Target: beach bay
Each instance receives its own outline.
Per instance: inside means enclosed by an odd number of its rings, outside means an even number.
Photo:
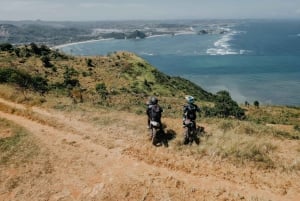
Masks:
[[[225,90],[229,91],[233,99],[240,103],[247,101],[251,103],[256,100],[263,104],[286,105],[300,105],[300,23],[292,20],[288,21],[266,21],[253,20],[251,21],[234,21],[230,26],[222,27],[222,23],[215,26],[230,30],[224,34],[204,34],[202,35],[189,33],[174,35],[165,35],[133,40],[101,40],[62,46],[60,50],[76,55],[104,55],[116,51],[130,51],[135,53],[143,58],[163,72],[173,76],[180,76],[189,79],[207,90],[214,93],[221,90]],[[194,26],[195,30],[202,28]]]

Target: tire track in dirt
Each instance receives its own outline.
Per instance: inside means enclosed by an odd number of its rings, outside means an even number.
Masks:
[[[26,128],[38,138],[55,156],[56,161],[50,161],[54,169],[53,178],[59,183],[53,186],[55,193],[49,194],[49,200],[58,200],[62,199],[69,200],[150,200],[212,200],[229,198],[235,200],[250,200],[257,196],[257,198],[276,200],[293,200],[293,197],[289,198],[274,192],[265,186],[261,190],[250,183],[239,183],[234,180],[213,176],[209,170],[205,173],[197,174],[181,168],[175,168],[165,165],[158,165],[155,161],[155,156],[159,157],[158,162],[162,159],[160,154],[166,153],[166,156],[172,158],[172,153],[168,153],[164,150],[159,154],[162,148],[153,147],[149,145],[145,145],[143,149],[137,147],[139,142],[134,141],[133,139],[129,140],[130,144],[124,144],[120,142],[110,148],[106,142],[98,142],[95,138],[104,136],[109,141],[115,141],[114,137],[109,138],[113,132],[123,133],[126,129],[120,131],[116,128],[105,128],[101,130],[90,124],[72,119],[67,120],[63,114],[58,115],[58,119],[64,120],[62,127],[56,128],[49,125],[44,125],[21,116],[0,112],[0,117],[8,119],[17,123]],[[58,114],[49,112],[39,108],[39,115],[45,115],[49,118],[56,118]],[[122,136],[125,141],[131,135],[117,135]],[[64,122],[66,121],[75,126],[70,130],[70,126]],[[182,162],[189,162],[184,157]],[[148,157],[153,160],[154,162],[149,161]],[[195,170],[200,169],[196,165]],[[188,159],[192,161],[193,157]],[[84,133],[88,130],[88,134]],[[170,160],[170,164],[174,163]],[[154,158],[151,158],[151,153]]]

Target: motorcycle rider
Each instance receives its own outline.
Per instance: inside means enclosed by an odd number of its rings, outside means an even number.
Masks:
[[[151,128],[150,123],[150,121],[155,121],[159,123],[162,128],[161,119],[161,114],[163,111],[163,109],[158,104],[158,99],[155,97],[153,95],[147,103],[147,108],[146,113],[148,117],[147,124],[148,122],[148,126],[149,130]]]
[[[183,125],[185,128],[185,122],[186,120],[190,120],[194,122],[195,122],[194,125],[196,129],[196,116],[197,118],[196,112],[200,112],[200,108],[195,104],[194,105],[195,99],[193,96],[188,95],[185,97],[187,104],[183,106]]]

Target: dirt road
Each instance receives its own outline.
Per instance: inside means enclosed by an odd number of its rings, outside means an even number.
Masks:
[[[145,119],[138,115],[112,111],[98,112],[93,111],[85,112],[63,112],[33,107],[28,107],[5,100],[0,98],[0,103],[16,110],[28,112],[23,114],[14,112],[0,111],[0,117],[12,121],[28,130],[33,136],[34,142],[38,144],[39,152],[35,159],[21,166],[15,166],[1,167],[0,179],[1,183],[0,190],[0,200],[7,201],[26,200],[30,201],[45,200],[53,201],[64,200],[123,200],[151,201],[158,200],[165,201],[198,200],[249,200],[253,201],[276,200],[281,201],[285,200],[295,201],[300,200],[300,178],[298,172],[287,173],[276,170],[261,170],[245,166],[237,166],[228,161],[221,160],[210,157],[200,157],[194,154],[189,155],[188,147],[183,147],[184,151],[175,151],[176,143],[170,141],[169,147],[155,147],[150,144],[145,126]],[[172,125],[174,120],[164,119]],[[9,185],[12,181],[16,185]]]

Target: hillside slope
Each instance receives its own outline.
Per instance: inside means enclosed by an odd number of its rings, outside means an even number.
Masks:
[[[295,201],[299,199],[300,191],[300,128],[300,111],[299,107],[249,106],[244,108],[247,118],[242,121],[232,117],[222,118],[202,115],[196,122],[205,129],[200,135],[200,145],[184,146],[182,142],[181,110],[184,103],[183,95],[191,94],[197,97],[200,108],[217,106],[217,100],[224,97],[206,92],[189,81],[164,75],[146,62],[132,53],[120,52],[105,56],[89,57],[73,57],[50,50],[46,47],[36,47],[32,45],[23,48],[0,51],[0,200],[109,200],[142,200],[146,201],[159,200],[247,200],[251,201],[280,200]],[[162,121],[165,126],[165,138],[168,142],[161,146],[152,146],[149,140],[149,131],[146,127],[145,104],[149,95],[157,95],[164,109]]]
[[[112,112],[100,113],[96,111],[67,113],[16,104],[6,100],[0,99],[1,107],[0,117],[2,122],[10,121],[11,123],[1,123],[1,143],[14,135],[7,136],[3,134],[11,132],[15,124],[27,130],[20,145],[16,144],[22,150],[15,150],[5,162],[1,155],[1,173],[0,200],[134,200],[281,200],[297,200],[300,194],[299,169],[291,168],[284,170],[280,167],[266,168],[257,168],[252,165],[235,164],[212,153],[204,155],[198,153],[200,149],[196,146],[186,147],[178,146],[181,136],[180,131],[181,129],[176,120],[167,118],[162,119],[166,124],[176,131],[174,140],[169,141],[169,147],[155,147],[148,141],[147,132],[143,125],[135,122],[146,121],[141,116],[123,112]],[[278,164],[293,165],[299,158],[299,151],[295,153],[299,145],[298,141],[269,139],[277,147]],[[211,138],[218,136],[219,129],[203,123],[207,131],[207,136],[212,135]],[[201,144],[209,143],[208,138],[204,137]]]
[[[7,47],[6,51],[0,51],[0,71],[0,83],[9,83],[19,85],[24,92],[31,88],[33,91],[48,92],[49,95],[54,94],[59,97],[68,96],[75,102],[88,102],[94,104],[99,103],[103,105],[108,105],[112,107],[128,108],[132,111],[138,112],[144,108],[145,100],[151,95],[159,96],[162,101],[167,97],[182,98],[187,94],[193,94],[198,100],[209,101],[213,99],[214,95],[205,91],[200,87],[189,81],[178,77],[170,77],[160,72],[144,60],[131,53],[125,52],[119,52],[111,54],[107,56],[85,57],[74,57],[63,54],[57,51],[53,51],[45,46],[38,47],[35,43],[29,46],[13,48]],[[174,101],[175,110],[178,110],[178,104]],[[15,74],[19,74],[16,79]],[[26,77],[31,76],[31,79]]]

